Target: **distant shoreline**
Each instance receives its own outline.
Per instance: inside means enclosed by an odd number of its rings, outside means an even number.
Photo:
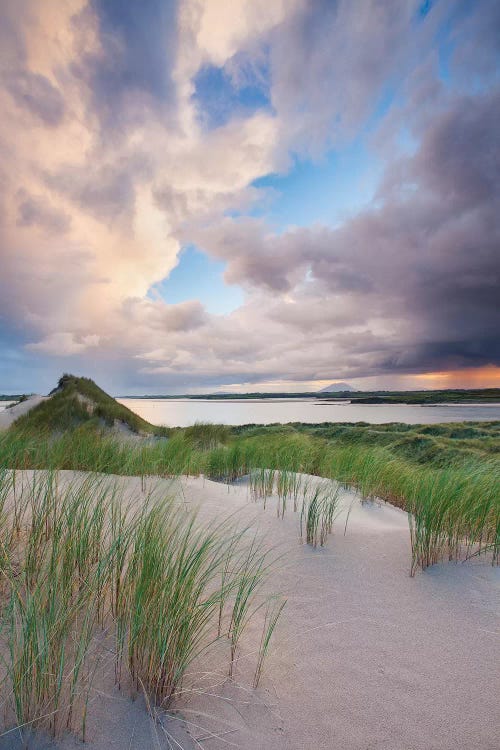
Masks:
[[[176,401],[227,402],[235,403],[256,402],[280,403],[304,401],[324,405],[397,405],[446,406],[500,406],[500,388],[490,388],[486,389],[457,389],[426,391],[384,391],[302,392],[298,393],[282,392],[278,393],[258,392],[235,394],[224,393],[202,394],[191,394],[117,395],[116,399],[127,399],[147,401]],[[0,394],[0,402],[16,402],[24,400],[28,397],[22,394]]]
[[[442,405],[500,405],[500,387],[487,389],[418,391],[379,391],[331,392],[271,393],[213,394],[188,394],[170,395],[166,394],[146,395],[120,395],[115,397],[121,399],[162,400],[183,400],[231,402],[258,401],[278,402],[304,400],[309,400],[324,404],[330,403],[375,404],[386,405],[399,404],[435,406]]]

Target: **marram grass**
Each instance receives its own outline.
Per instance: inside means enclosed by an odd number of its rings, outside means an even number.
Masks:
[[[255,540],[227,523],[203,529],[175,498],[143,493],[138,507],[126,503],[112,474],[143,477],[156,476],[201,475],[229,482],[249,473],[251,495],[264,502],[275,493],[280,518],[290,509],[300,513],[303,537],[312,545],[325,543],[339,507],[335,481],[368,497],[386,499],[410,512],[411,573],[443,560],[462,560],[486,554],[497,564],[500,545],[500,463],[497,456],[498,432],[493,423],[483,427],[433,426],[427,437],[412,435],[412,428],[368,429],[365,440],[361,428],[321,427],[314,431],[273,428],[255,433],[199,426],[190,431],[174,430],[168,440],[126,442],[87,425],[59,434],[15,428],[0,435],[0,603],[2,610],[0,644],[3,711],[15,725],[49,729],[54,735],[68,727],[85,734],[87,706],[94,682],[109,664],[110,643],[117,684],[134,683],[147,693],[149,701],[164,707],[181,694],[186,671],[216,639],[228,639],[228,670],[233,671],[250,618],[262,615],[264,620],[254,679],[257,683],[283,601],[264,596],[262,587],[272,563]],[[61,480],[58,469],[82,470],[91,474],[68,485]],[[316,475],[329,480],[323,486],[303,475]],[[14,470],[45,470],[31,473]]]
[[[112,670],[120,687],[127,681],[146,693],[148,703],[165,708],[181,694],[185,673],[218,638],[228,639],[228,668],[233,672],[242,635],[248,623],[271,601],[262,588],[273,566],[273,553],[263,551],[255,538],[229,521],[204,527],[177,499],[152,492],[132,503],[124,497],[117,481],[92,473],[67,483],[57,472],[35,472],[31,475],[0,472],[0,505],[2,560],[0,655],[3,663],[1,690],[3,711],[17,727],[49,730],[54,736],[67,729],[80,732],[85,739],[87,707],[94,683],[102,670]],[[252,649],[257,655],[255,682],[259,679],[275,620],[267,613],[264,641]]]
[[[488,554],[498,563],[500,516],[500,472],[498,423],[437,425],[419,427],[408,425],[310,425],[237,428],[228,436],[228,429],[215,425],[199,425],[189,429],[173,431],[167,440],[124,442],[106,433],[84,426],[59,435],[13,428],[0,436],[0,467],[24,469],[72,469],[105,473],[144,476],[205,475],[213,479],[231,482],[248,473],[253,494],[266,501],[276,482],[282,516],[288,501],[299,509],[301,489],[288,486],[299,472],[335,480],[347,487],[354,488],[364,497],[379,497],[409,511],[412,549],[412,572],[444,559],[458,560],[477,554]]]
[[[339,513],[340,487],[338,483],[331,480],[327,480],[320,482],[314,482],[310,476],[291,471],[287,469],[279,470],[262,468],[250,470],[249,483],[250,494],[254,502],[262,499],[265,510],[268,498],[275,495],[277,500],[276,507],[277,517],[283,519],[287,510],[288,501],[296,514],[300,508],[299,521],[299,528],[300,538],[313,547],[325,545],[329,536],[332,532],[334,520]]]

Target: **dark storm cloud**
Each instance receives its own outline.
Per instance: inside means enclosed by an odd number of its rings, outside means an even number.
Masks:
[[[379,335],[369,359],[362,362],[365,370],[416,372],[431,369],[446,369],[500,362],[500,210],[500,154],[496,129],[500,118],[500,91],[495,89],[487,93],[458,98],[425,129],[416,155],[396,161],[388,170],[376,198],[377,209],[363,212],[335,230],[327,228],[301,228],[278,235],[265,234],[265,226],[255,220],[229,220],[200,234],[197,240],[213,254],[228,261],[226,277],[231,282],[256,285],[272,290],[286,290],[293,296],[304,282],[312,300],[323,298],[323,325],[318,303],[311,305],[301,296],[299,308],[283,306],[273,314],[293,326],[307,326],[309,313],[316,329],[332,320],[332,341],[339,342],[333,312],[345,309],[357,325],[361,309],[365,320],[378,319],[394,332],[390,335]],[[346,345],[346,356],[356,344]]]
[[[450,110],[436,119],[426,132],[422,145],[416,158],[410,165],[413,173],[408,177],[423,184],[435,195],[445,197],[450,209],[471,211],[477,206],[481,206],[498,196],[500,157],[500,150],[498,142],[498,125],[500,114],[500,89],[490,93],[460,98]]]

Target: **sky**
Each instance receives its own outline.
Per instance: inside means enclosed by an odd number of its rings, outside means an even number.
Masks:
[[[339,379],[359,388],[500,387],[500,64],[500,3],[492,0],[148,0],[0,0],[0,393],[47,392],[64,371],[89,376],[113,394],[315,390]]]

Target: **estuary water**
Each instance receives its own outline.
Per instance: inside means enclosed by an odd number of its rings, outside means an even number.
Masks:
[[[398,422],[409,424],[425,424],[449,422],[500,420],[500,404],[474,405],[447,405],[425,406],[398,404],[391,405],[353,404],[346,402],[321,401],[316,399],[278,399],[252,400],[154,399],[127,398],[117,400],[151,423],[157,425],[184,427],[200,422],[220,423],[229,425],[286,423],[291,422],[317,423],[326,422],[364,422],[375,424]]]

